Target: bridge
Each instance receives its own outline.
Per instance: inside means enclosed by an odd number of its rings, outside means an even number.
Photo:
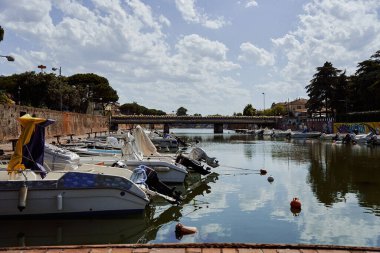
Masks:
[[[223,133],[223,125],[226,124],[230,125],[235,124],[255,124],[263,126],[274,127],[278,126],[282,120],[282,116],[204,116],[206,117],[198,116],[174,116],[166,115],[162,116],[148,115],[122,115],[118,116],[114,115],[115,116],[111,116],[110,121],[111,127],[115,127],[119,124],[164,124],[164,133],[169,133],[169,128],[171,124],[214,124],[214,133]]]

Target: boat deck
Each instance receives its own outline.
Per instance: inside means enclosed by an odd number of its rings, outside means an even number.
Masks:
[[[61,252],[76,253],[347,253],[376,252],[380,252],[380,247],[361,247],[317,245],[282,244],[252,244],[230,243],[206,243],[204,244],[194,243],[188,244],[128,244],[106,245],[89,245],[67,246],[53,246],[23,247],[0,248],[0,252],[15,253],[57,253]]]

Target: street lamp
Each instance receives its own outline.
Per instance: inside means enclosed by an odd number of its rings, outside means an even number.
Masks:
[[[263,113],[265,110],[265,94],[263,91],[262,95],[263,93]]]
[[[61,85],[59,91],[60,89],[60,111],[64,110],[63,109],[63,100],[62,95],[63,97],[62,93],[63,93]],[[53,66],[52,71],[55,71],[59,70],[59,78],[61,75],[61,67],[58,68],[54,67]]]
[[[12,56],[6,56],[0,55],[0,57],[4,57],[5,58],[9,61],[13,61],[11,62],[15,61],[15,58]]]
[[[59,70],[59,76],[61,76],[61,67],[58,68],[54,67],[53,66],[52,71],[56,71]]]
[[[20,106],[21,102],[21,96],[20,98],[21,88],[19,84],[18,89],[18,103]]]

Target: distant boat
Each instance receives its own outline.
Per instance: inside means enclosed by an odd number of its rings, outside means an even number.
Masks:
[[[317,131],[306,132],[305,130],[304,132],[298,131],[292,131],[290,134],[290,138],[316,138],[320,137],[322,133]]]

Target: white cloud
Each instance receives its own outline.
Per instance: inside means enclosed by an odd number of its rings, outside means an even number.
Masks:
[[[248,8],[258,6],[258,4],[256,0],[247,0],[245,7]]]
[[[229,23],[225,21],[223,17],[218,17],[213,19],[209,17],[208,16],[208,15],[196,9],[196,0],[176,0],[175,2],[177,8],[181,14],[184,20],[189,23],[201,24],[203,26],[207,28],[214,29],[219,29]]]
[[[239,60],[244,61],[249,63],[253,62],[260,66],[273,65],[274,65],[275,61],[274,59],[274,55],[262,48],[259,48],[248,42],[245,42],[240,45],[241,54],[238,57]]]
[[[380,2],[371,0],[355,1],[357,0],[326,0],[318,1],[314,0],[304,6],[305,13],[300,16],[300,23],[297,29],[279,38],[271,40],[277,49],[277,53],[285,56],[288,62],[282,70],[283,76],[290,80],[305,80],[306,82],[311,79],[316,67],[322,66],[325,61],[331,61],[336,68],[346,68],[352,72],[356,68],[356,64],[360,61],[366,59],[380,48],[380,25],[377,12],[376,10],[380,7]]]

